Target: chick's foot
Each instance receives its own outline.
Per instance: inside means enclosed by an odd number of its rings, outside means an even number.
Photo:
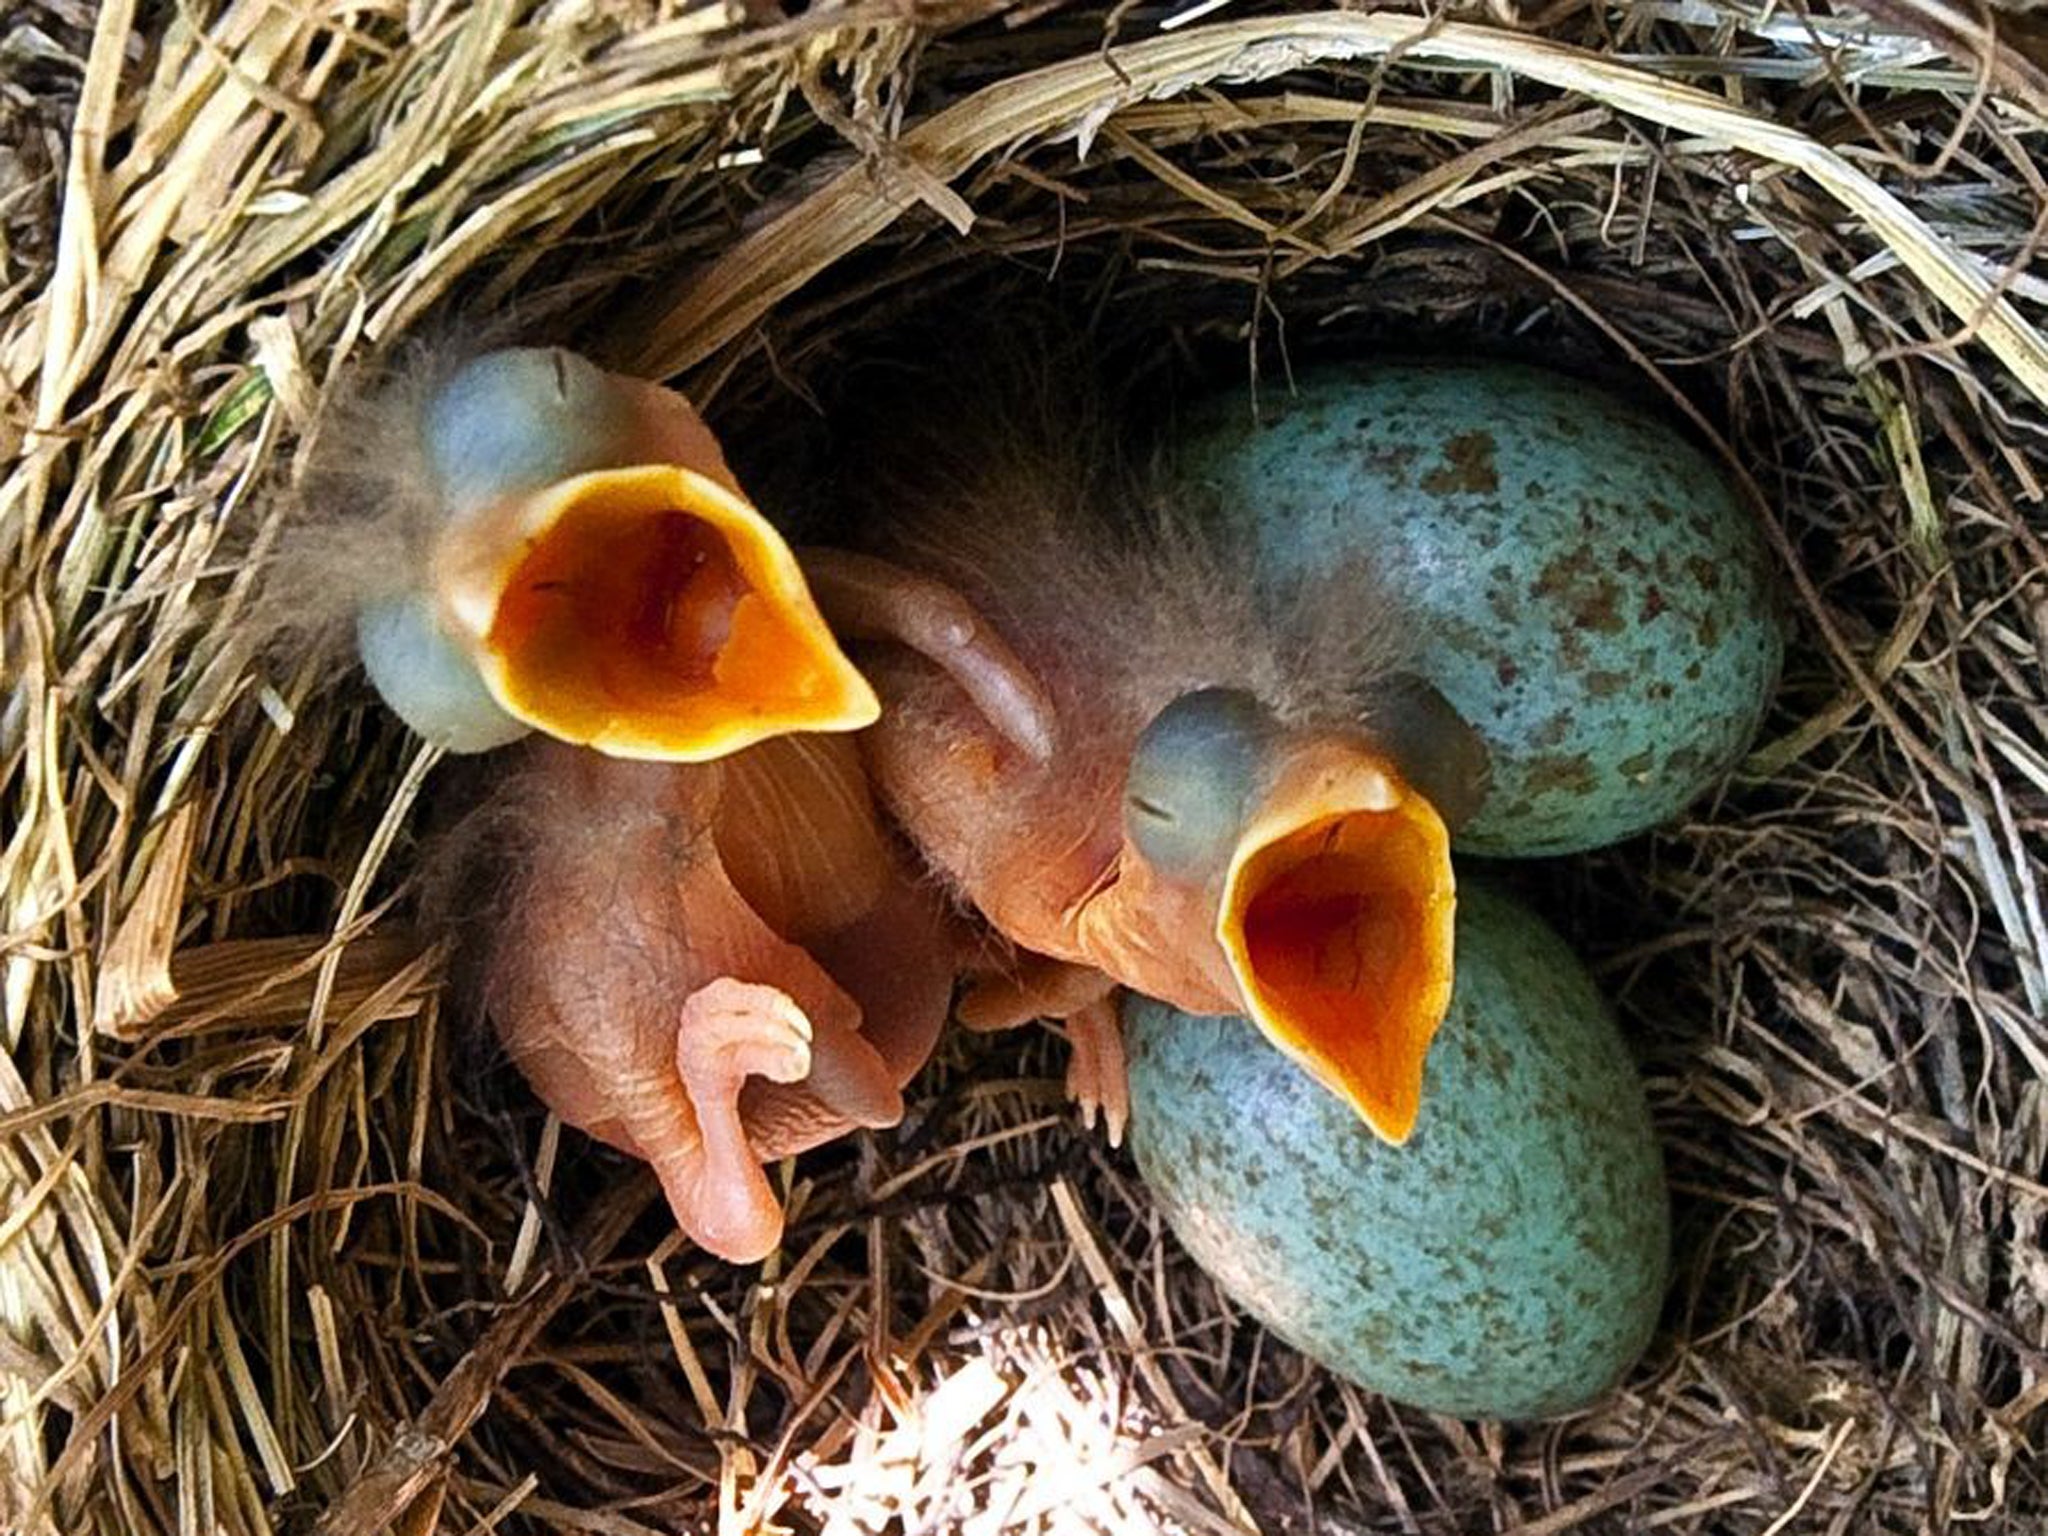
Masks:
[[[1120,1146],[1129,1117],[1128,1075],[1116,1000],[1114,993],[1082,1008],[1065,1021],[1072,1051],[1065,1080],[1068,1096],[1081,1108],[1084,1123],[1092,1129],[1100,1115],[1110,1146]]]
[[[1067,1095],[1082,1109],[1084,1123],[1092,1128],[1100,1117],[1112,1146],[1120,1145],[1129,1114],[1128,1084],[1117,1004],[1120,990],[1113,979],[1101,971],[1039,955],[1024,955],[1014,970],[981,978],[969,986],[957,1008],[961,1023],[978,1033],[1011,1027],[1035,1018],[1064,1021],[1072,1049],[1066,1080]]]
[[[782,1213],[743,1129],[738,1099],[746,1080],[756,1076],[782,1083],[798,1082],[811,1070],[811,1024],[797,1003],[778,988],[725,977],[699,988],[683,1004],[677,1032],[675,1067],[696,1116],[701,1141],[696,1148],[645,1148],[685,1229],[719,1256],[742,1262],[763,1257],[781,1237]]]

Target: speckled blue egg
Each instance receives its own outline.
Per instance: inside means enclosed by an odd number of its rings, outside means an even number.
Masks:
[[[1147,1183],[1182,1244],[1237,1302],[1297,1348],[1361,1385],[1424,1409],[1461,1416],[1520,1420],[1582,1408],[1609,1390],[1645,1348],[1660,1307],[1667,1267],[1668,1197],[1641,1084],[1608,1009],[1565,942],[1520,903],[1465,879],[1459,887],[1458,972],[1452,1005],[1428,1057],[1420,1118],[1408,1142],[1391,1147],[1241,1019],[1194,1017],[1145,999],[1126,1005],[1133,1149]]]
[[[1784,639],[1768,553],[1756,525],[1707,456],[1662,420],[1603,390],[1534,367],[1494,363],[1335,365],[1303,374],[1294,395],[1263,397],[1257,424],[1243,395],[1218,398],[1197,411],[1180,446],[1181,486],[1254,535],[1263,570],[1275,579],[1362,564],[1415,621],[1419,670],[1472,722],[1491,749],[1494,782],[1486,804],[1456,840],[1462,850],[1498,855],[1556,854],[1605,845],[1670,819],[1723,775],[1751,744],[1776,683]]]

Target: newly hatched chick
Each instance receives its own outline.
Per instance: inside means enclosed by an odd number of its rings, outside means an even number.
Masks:
[[[1088,369],[1050,356],[1034,364],[1000,363],[982,383],[928,376],[888,396],[870,430],[850,428],[859,450],[846,476],[874,553],[957,590],[1013,649],[1052,703],[1054,746],[1042,761],[1017,753],[953,681],[900,648],[855,652],[884,701],[883,721],[865,739],[881,796],[914,843],[1023,954],[1012,974],[979,984],[960,1009],[965,1023],[994,1028],[1039,1015],[1068,1019],[1075,1046],[1069,1088],[1119,1136],[1126,1107],[1113,989],[1122,984],[1195,1013],[1243,1013],[1389,1140],[1404,1140],[1416,1120],[1426,1048],[1449,1002],[1453,897],[1445,818],[1468,813],[1483,790],[1484,747],[1434,692],[1403,672],[1402,628],[1363,571],[1345,570],[1282,590],[1263,582],[1225,534],[1151,506],[1115,468],[1115,445],[1075,396]]]
[[[857,751],[841,733],[874,719],[875,697],[827,632],[792,552],[738,490],[710,434],[683,397],[550,348],[494,352],[378,397],[352,474],[315,474],[311,486],[354,494],[308,550],[353,555],[329,580],[354,602],[358,645],[379,691],[421,733],[455,750],[486,750],[537,727],[537,739],[507,759],[485,804],[447,844],[441,890],[487,894],[485,921],[461,924],[483,1006],[538,1093],[563,1119],[650,1162],[683,1229],[723,1258],[754,1260],[778,1241],[783,1219],[760,1165],[857,1127],[893,1124],[903,1112],[899,1090],[929,1054],[950,1002],[954,943],[941,897],[920,879],[878,817]],[[834,589],[852,621],[902,636],[962,675],[998,718],[1031,720],[1032,699],[947,593],[913,581],[874,591],[860,562],[848,561]]]
[[[683,1230],[712,1253],[737,1262],[759,1259],[780,1241],[783,1215],[761,1165],[860,1128],[894,1125],[904,1109],[899,1090],[927,1060],[950,1007],[956,942],[947,910],[879,824],[856,748],[845,736],[789,735],[700,766],[621,760],[537,739],[456,840],[500,879],[496,911],[477,928],[468,963],[504,1046],[545,1102],[567,1122],[650,1163]]]

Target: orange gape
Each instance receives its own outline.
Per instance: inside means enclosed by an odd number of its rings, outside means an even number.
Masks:
[[[720,654],[732,639],[736,606],[750,594],[727,542],[715,529],[686,513],[664,509],[636,518],[608,518],[578,509],[535,545],[507,579],[488,639],[494,650],[521,659],[522,689],[532,695],[558,695],[566,711],[581,702],[599,720],[621,708],[688,712],[715,688]]]
[[[1411,1135],[1424,1089],[1425,1057],[1451,997],[1454,884],[1446,822],[1484,795],[1485,749],[1468,725],[1406,667],[1413,629],[1358,566],[1274,585],[1229,531],[1116,476],[1117,446],[1090,432],[1118,412],[1066,408],[1087,365],[1063,354],[1006,368],[1000,348],[982,377],[918,375],[884,412],[879,398],[844,428],[853,464],[841,473],[872,555],[957,592],[1003,640],[1049,703],[1053,729],[1046,753],[1022,754],[1001,738],[980,702],[920,658],[885,649],[854,651],[883,701],[882,718],[863,738],[878,794],[907,837],[1020,953],[1011,975],[975,983],[958,1010],[969,1026],[989,1029],[1044,1015],[1066,1020],[1075,1045],[1068,1086],[1117,1130],[1127,1109],[1114,993],[1122,986],[1196,1014],[1241,1014],[1391,1142]]]
[[[891,1125],[902,1113],[900,1088],[927,1058],[951,1001],[955,943],[948,907],[880,819],[851,731],[876,719],[877,698],[828,630],[792,550],[737,488],[716,441],[683,396],[556,351],[517,349],[469,360],[415,409],[417,499],[391,522],[426,534],[393,571],[404,590],[373,593],[357,628],[366,667],[404,718],[451,750],[484,751],[534,733],[505,757],[489,803],[449,849],[475,863],[444,888],[503,900],[474,957],[486,1012],[538,1093],[562,1119],[648,1161],[685,1232],[726,1259],[758,1259],[778,1242],[784,1218],[761,1165],[861,1126]],[[875,580],[841,561],[834,578],[866,629],[894,634],[1010,711],[1027,736],[1043,730],[1032,694],[955,596],[928,583]]]
[[[1282,837],[1247,857],[1226,898],[1218,936],[1238,976],[1250,1013],[1275,1044],[1353,1105],[1383,1138],[1399,1144],[1411,1133],[1418,1113],[1427,1048],[1448,1006],[1453,976],[1452,930],[1455,904],[1445,828],[1425,802],[1406,790],[1395,810],[1336,817]]]
[[[580,474],[492,510],[467,533],[451,537],[442,558],[444,601],[455,625],[480,635],[480,669],[507,710],[561,739],[583,742],[617,756],[703,762],[783,731],[853,729],[873,721],[877,707],[872,691],[839,651],[813,601],[794,557],[758,512],[721,484],[677,465],[637,465]]]
[[[298,601],[347,612],[368,677],[396,713],[442,751],[500,755],[491,799],[442,855],[464,866],[438,885],[494,919],[467,930],[487,1014],[540,1095],[563,1119],[645,1159],[657,1173],[680,1225],[715,1254],[754,1259],[777,1243],[784,1218],[761,1164],[858,1127],[891,1124],[948,1011],[956,956],[949,907],[880,817],[852,732],[875,721],[879,703],[827,627],[793,551],[739,489],[710,430],[682,395],[553,348],[491,351],[386,390],[356,420],[338,419],[330,468],[315,476],[338,521],[305,530],[319,577]],[[957,593],[850,556],[813,558],[847,629],[900,641],[987,710],[993,740],[1041,754],[1051,728],[1036,686]]]

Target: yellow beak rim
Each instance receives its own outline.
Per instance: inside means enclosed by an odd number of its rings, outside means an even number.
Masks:
[[[1278,1048],[1352,1106],[1381,1139],[1397,1145],[1408,1140],[1419,1115],[1427,1050],[1448,1009],[1453,985],[1455,890],[1447,831],[1441,817],[1389,764],[1346,745],[1319,744],[1290,758],[1240,838],[1227,875],[1216,932],[1251,1019]]]
[[[874,722],[881,710],[874,692],[835,641],[787,544],[756,508],[723,484],[679,465],[651,463],[576,475],[483,512],[443,536],[434,583],[445,625],[467,645],[489,692],[508,713],[548,735],[622,758],[688,762],[709,761],[778,734],[856,730]]]

